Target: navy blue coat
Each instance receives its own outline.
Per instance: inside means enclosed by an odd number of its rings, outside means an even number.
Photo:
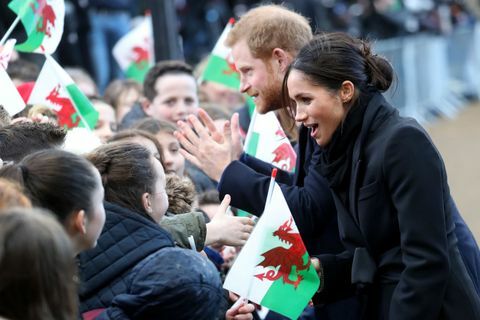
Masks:
[[[195,305],[197,314],[216,314],[223,305],[224,299],[219,276],[214,266],[197,253],[190,250],[175,248],[173,241],[169,234],[157,224],[144,216],[117,205],[105,202],[106,220],[104,228],[95,248],[79,254],[81,283],[80,294],[80,307],[81,313],[91,310],[110,307],[104,315],[105,319],[124,319],[135,318],[141,315],[141,319],[155,319],[161,316],[171,315],[175,312],[187,314],[185,306]],[[213,308],[206,298],[216,302]],[[181,296],[188,292],[188,297]]]
[[[297,145],[297,152],[296,173],[292,175],[280,170],[278,171],[276,180],[280,185],[307,249],[310,254],[331,253],[337,253],[344,250],[339,237],[335,206],[326,180],[321,176],[316,163],[321,150],[309,136],[307,128],[301,126],[299,133],[299,141]],[[230,163],[223,173],[218,185],[218,189],[222,198],[226,193],[232,196],[231,205],[258,216],[262,215],[269,186],[271,170],[273,166],[243,153],[240,160]]]
[[[299,132],[299,141],[297,145],[297,152],[296,173],[292,175],[280,170],[278,171],[276,180],[280,186],[291,211],[309,254],[332,253],[338,253],[345,250],[340,240],[335,206],[327,182],[320,174],[317,163],[320,150],[318,146],[309,136],[308,129],[302,126]],[[272,166],[253,157],[243,154],[240,161],[234,161],[225,169],[219,182],[218,187],[221,197],[228,193],[232,196],[231,205],[249,212],[258,216],[262,215],[270,181]],[[356,299],[347,297],[342,300],[338,299],[322,307],[316,306],[315,313],[317,319],[328,320],[340,319],[349,320],[359,319],[358,309],[359,305]]]

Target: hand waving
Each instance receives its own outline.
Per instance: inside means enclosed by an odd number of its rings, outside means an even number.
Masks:
[[[201,169],[211,178],[217,181],[220,179],[221,175],[230,162],[239,158],[243,148],[239,131],[239,121],[238,114],[234,114],[230,121],[225,122],[223,133],[220,133],[216,128],[213,121],[204,110],[200,109],[198,113],[199,119],[191,114],[187,119],[189,124],[183,121],[178,122],[179,131],[175,131],[175,135],[181,144],[183,148],[181,152],[184,157],[192,163]]]

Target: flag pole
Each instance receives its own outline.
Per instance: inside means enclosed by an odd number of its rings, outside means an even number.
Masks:
[[[272,170],[270,183],[265,204],[266,207],[269,202],[270,202],[272,197],[275,183],[275,181],[278,169],[277,168],[273,168]],[[243,303],[246,304],[248,303],[248,299],[244,296],[243,295],[239,297],[239,298],[234,304],[231,308],[235,308],[239,306],[239,305]],[[248,297],[250,294],[251,286],[251,282],[248,288],[247,295]]]
[[[0,44],[2,47],[10,35],[13,31],[13,30],[16,26],[20,20],[20,16],[17,16],[16,18],[4,35],[0,41]]]
[[[272,171],[271,178],[270,182],[267,196],[266,200],[266,204],[270,202],[273,193],[275,180],[276,179],[277,171],[278,171],[277,168],[273,168]]]

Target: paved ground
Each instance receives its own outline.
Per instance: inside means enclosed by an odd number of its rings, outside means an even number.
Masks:
[[[480,243],[480,104],[475,104],[460,111],[458,115],[452,119],[440,119],[426,126],[437,147],[442,155],[447,168],[448,178],[451,192],[462,215],[470,227],[478,242]]]

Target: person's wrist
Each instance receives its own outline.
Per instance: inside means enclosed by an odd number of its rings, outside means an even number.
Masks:
[[[207,223],[206,226],[207,231],[206,234],[205,242],[205,246],[208,246],[213,245],[219,242],[219,237],[216,226],[212,220],[211,222]]]

